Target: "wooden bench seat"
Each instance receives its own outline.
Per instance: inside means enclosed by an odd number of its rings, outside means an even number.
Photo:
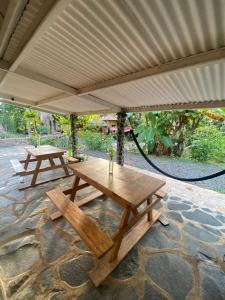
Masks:
[[[75,163],[80,161],[76,158],[65,155],[63,155],[63,158],[69,162],[67,163]]]
[[[99,258],[112,248],[113,244],[112,239],[103,231],[86,215],[84,213],[76,204],[68,199],[63,192],[58,189],[55,189],[48,192],[47,193],[48,196],[58,209],[71,225],[75,229],[82,239],[88,246],[93,252],[95,256]]]
[[[167,195],[167,193],[163,191],[159,190],[157,191],[156,191],[154,195],[159,198],[162,199],[164,199]]]
[[[25,172],[26,171],[23,166],[18,159],[13,159],[9,161],[11,162],[13,169],[14,167],[14,170],[17,176],[18,175],[19,175]]]

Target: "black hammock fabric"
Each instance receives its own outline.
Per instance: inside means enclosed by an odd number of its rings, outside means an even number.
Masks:
[[[175,176],[168,173],[164,171],[153,163],[147,156],[143,151],[139,144],[133,131],[132,129],[130,132],[135,143],[139,151],[146,161],[155,169],[159,172],[170,178],[182,181],[192,182],[193,181],[203,181],[207,180],[220,176],[225,175],[225,170],[220,171],[216,173],[210,175],[197,178],[184,178]]]

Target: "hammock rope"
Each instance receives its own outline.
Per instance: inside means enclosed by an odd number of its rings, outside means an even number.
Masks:
[[[130,132],[135,143],[140,153],[149,164],[156,170],[164,175],[173,179],[190,182],[195,181],[203,181],[215,178],[220,176],[225,175],[225,170],[224,170],[211,174],[210,175],[197,178],[186,178],[175,176],[166,172],[153,163],[153,161],[149,159],[149,158],[144,152],[140,146],[132,129]]]

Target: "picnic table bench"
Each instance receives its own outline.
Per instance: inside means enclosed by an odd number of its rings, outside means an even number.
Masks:
[[[25,160],[21,160],[15,159],[11,160],[11,164],[15,171],[15,176],[26,176],[33,175],[30,183],[26,184],[19,188],[19,190],[23,190],[27,188],[36,186],[40,184],[66,177],[73,175],[69,173],[69,171],[67,167],[69,163],[64,160],[66,150],[55,147],[48,145],[36,147],[25,147],[26,153],[27,151],[27,156]],[[53,178],[46,180],[37,182],[37,178],[39,174],[45,172],[58,169],[63,168],[65,174],[64,176]],[[32,169],[28,169],[31,162],[36,162],[36,166]],[[45,167],[41,167],[42,162],[46,161],[46,159],[49,163],[49,165]],[[59,160],[59,163],[56,163],[55,160]]]
[[[95,286],[99,285],[112,271],[128,253],[153,224],[160,216],[160,212],[154,209],[155,204],[159,202],[166,194],[159,190],[166,183],[156,178],[138,172],[123,166],[115,165],[113,175],[110,175],[108,169],[108,161],[103,159],[94,159],[90,161],[69,165],[76,175],[72,188],[63,191],[57,188],[46,193],[50,199],[59,210],[51,214],[51,219],[55,220],[63,215],[73,227],[98,259],[96,266],[88,274]],[[94,200],[104,194],[120,204],[124,209],[117,232],[110,236],[104,231],[88,216],[82,211],[81,207],[89,202]],[[90,185],[96,187],[96,192],[78,201],[76,199],[76,192],[82,190]],[[81,179],[84,183],[80,184]]]

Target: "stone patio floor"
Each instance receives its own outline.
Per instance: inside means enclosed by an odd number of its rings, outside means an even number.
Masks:
[[[72,177],[48,183],[22,192],[18,191],[19,177],[13,177],[10,159],[24,156],[24,151],[22,147],[12,147],[10,148],[0,148],[0,284],[1,288],[0,299],[50,299],[109,300],[113,299],[120,300],[125,299],[130,300],[143,299],[147,300],[172,299],[197,299],[216,300],[225,299],[225,195],[174,180],[168,179],[164,190],[168,192],[168,197],[158,207],[169,220],[170,225],[166,227],[157,222],[146,234],[118,267],[107,278],[99,288],[95,288],[87,276],[87,271],[92,268],[95,262],[90,253],[77,234],[65,220],[61,219],[54,223],[49,220],[48,215],[51,204],[46,196],[45,192],[57,186],[64,188],[70,185],[73,179]],[[101,197],[83,208],[85,212],[110,233],[116,230],[121,209],[116,203],[105,197]],[[92,192],[92,187],[78,193],[78,198]],[[151,172],[138,170],[151,175]],[[165,178],[154,174],[155,177]]]

